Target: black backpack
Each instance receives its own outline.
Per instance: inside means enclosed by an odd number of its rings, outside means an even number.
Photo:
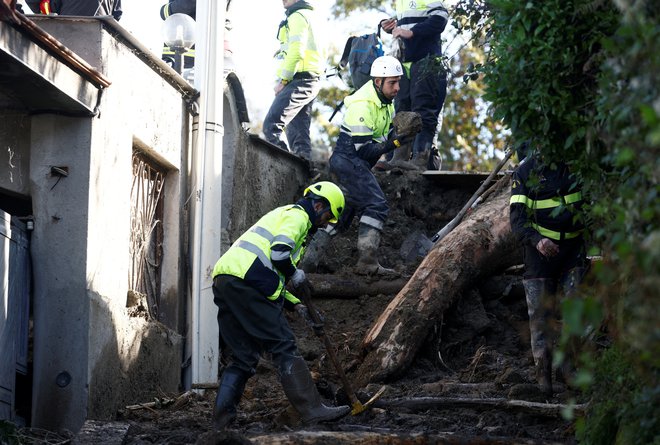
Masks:
[[[371,79],[370,74],[371,66],[374,60],[384,54],[380,37],[380,23],[377,32],[358,36],[350,36],[346,42],[337,71],[339,72],[347,67],[349,75],[346,81],[351,89],[351,93],[356,91]],[[343,105],[343,99],[337,106],[329,119],[330,122]]]

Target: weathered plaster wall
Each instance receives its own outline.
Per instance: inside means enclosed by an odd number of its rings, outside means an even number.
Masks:
[[[30,118],[26,113],[8,110],[0,110],[0,189],[11,194],[29,196],[29,152]]]
[[[165,252],[162,277],[162,294],[173,301],[163,302],[162,309],[172,304],[168,314],[175,330],[184,290],[179,289],[180,211],[179,180],[185,124],[181,96],[153,70],[137,59],[126,46],[109,35],[96,20],[83,19],[78,22],[45,20],[48,31],[106,75],[113,84],[103,92],[98,118],[64,118],[52,115],[42,115],[33,129],[31,170],[35,186],[31,192],[40,205],[59,206],[60,224],[48,216],[54,212],[40,208],[39,232],[34,247],[40,265],[38,274],[46,273],[35,293],[35,324],[38,328],[39,351],[35,351],[35,371],[34,422],[37,426],[78,429],[86,419],[107,419],[115,415],[117,409],[140,398],[149,399],[160,389],[171,392],[179,389],[182,342],[180,336],[165,325],[132,317],[126,305],[128,288],[130,224],[133,148],[136,140],[141,141],[141,147],[151,151],[168,170],[165,191]],[[70,165],[70,174],[51,191],[47,188],[53,180],[37,170],[45,165]],[[48,261],[48,252],[60,244],[66,256],[58,261]],[[57,386],[56,377],[66,371],[73,377],[63,389]],[[52,226],[56,224],[71,230],[68,236],[53,236]],[[48,277],[62,283],[62,295],[53,293]],[[63,119],[71,128],[65,131],[59,123]]]
[[[232,242],[269,210],[281,205],[295,202],[309,180],[309,165],[300,158],[282,150],[257,137],[250,137],[241,127],[238,117],[235,94],[232,88],[226,86],[224,101],[224,124],[225,132],[223,144],[224,149],[223,166],[223,199],[226,204],[222,216],[222,224],[226,231],[223,235],[223,252],[228,246],[225,241]]]
[[[33,293],[34,309],[34,337],[33,424],[38,427],[55,429],[63,427],[75,430],[80,426],[86,415],[88,383],[87,361],[89,357],[88,339],[89,313],[88,287],[86,269],[88,243],[89,161],[89,146],[91,142],[92,124],[91,119],[72,118],[53,115],[41,115],[33,117],[30,168],[31,192],[35,219],[34,230],[31,237],[33,269],[35,276]],[[69,176],[65,178],[51,175],[51,165],[68,166]]]
[[[102,93],[97,117],[69,117],[53,114],[33,115],[29,128],[29,190],[36,219],[32,242],[35,276],[34,301],[35,343],[34,358],[33,426],[76,431],[86,419],[109,419],[125,404],[151,399],[158,389],[174,392],[180,388],[183,339],[178,333],[191,326],[182,316],[187,290],[181,279],[188,247],[184,242],[189,214],[185,203],[192,197],[187,185],[190,121],[179,92],[133,54],[131,49],[109,35],[95,19],[63,20],[44,18],[38,24],[105,74],[113,84]],[[223,154],[222,227],[208,230],[223,230],[223,246],[212,246],[220,254],[237,236],[271,208],[296,201],[308,179],[307,163],[247,134],[241,127],[234,89],[227,89],[225,99]],[[155,157],[168,170],[165,185],[165,234],[162,291],[161,324],[132,316],[126,305],[128,287],[130,222],[130,192],[132,180],[132,151],[136,147]],[[68,166],[68,177],[52,176],[50,166]],[[13,137],[22,143],[18,131]]]

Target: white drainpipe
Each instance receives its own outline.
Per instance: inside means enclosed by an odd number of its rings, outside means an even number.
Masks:
[[[199,114],[193,124],[192,183],[194,214],[192,241],[192,276],[191,327],[189,331],[192,341],[191,383],[217,383],[219,346],[218,342],[217,309],[213,302],[211,271],[220,254],[221,236],[222,145],[224,130],[223,124],[224,68],[224,42],[225,3],[217,0],[197,0],[196,16],[197,24],[195,71],[194,81],[195,87],[201,94],[199,100]]]

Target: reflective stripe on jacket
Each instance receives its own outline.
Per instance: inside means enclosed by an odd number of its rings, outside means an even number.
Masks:
[[[305,72],[320,76],[324,72],[325,66],[325,48],[318,31],[319,27],[315,25],[315,19],[313,11],[308,9],[299,9],[289,15],[279,28],[277,37],[280,42],[278,57],[282,59],[277,70],[277,77],[284,80],[291,80],[296,73]]]
[[[584,226],[580,216],[583,199],[579,186],[575,177],[570,174],[566,165],[560,164],[554,169],[544,166],[534,158],[528,158],[514,171],[510,201],[511,213],[511,222],[513,233],[535,245],[543,236],[557,241],[576,238],[582,235]]]
[[[312,224],[307,213],[298,205],[287,205],[275,209],[266,214],[255,224],[238,238],[216,263],[212,272],[213,277],[221,274],[232,275],[242,279],[260,291],[270,300],[276,300],[282,295],[288,300],[296,305],[300,301],[284,289],[285,279],[283,274],[274,267],[271,261],[271,249],[275,246],[284,244],[291,249],[291,260],[294,267],[298,262],[303,252],[303,243]]]
[[[372,143],[381,143],[386,141],[394,113],[394,104],[386,104],[380,101],[372,79],[354,93],[343,100],[346,110],[340,130],[340,136],[335,149],[350,155],[360,150],[363,146]]]
[[[419,0],[415,1],[403,0],[396,0],[397,26],[413,31],[413,37],[409,39],[404,39],[403,58],[402,62],[415,62],[429,55],[441,55],[440,36],[445,28],[448,21],[448,12],[442,1],[434,0]]]

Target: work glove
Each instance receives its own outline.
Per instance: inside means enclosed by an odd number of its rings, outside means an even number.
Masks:
[[[306,281],[306,277],[304,271],[301,269],[296,269],[295,273],[290,277],[290,281],[292,285],[292,286],[297,287],[301,285],[302,283]]]
[[[309,309],[306,305],[302,304],[297,304],[294,308],[300,317],[312,328],[316,335],[322,335],[324,326],[324,319],[322,315],[317,311],[316,312],[319,322],[315,322],[310,313]]]
[[[303,270],[301,269],[297,269],[294,273],[290,278],[290,282],[294,295],[301,298],[303,301],[311,298],[312,293],[312,289],[311,285],[307,279]]]
[[[399,135],[393,130],[389,133],[387,141],[384,144],[382,154],[388,153],[400,147],[409,143],[413,142],[416,136],[416,133],[403,135]]]

